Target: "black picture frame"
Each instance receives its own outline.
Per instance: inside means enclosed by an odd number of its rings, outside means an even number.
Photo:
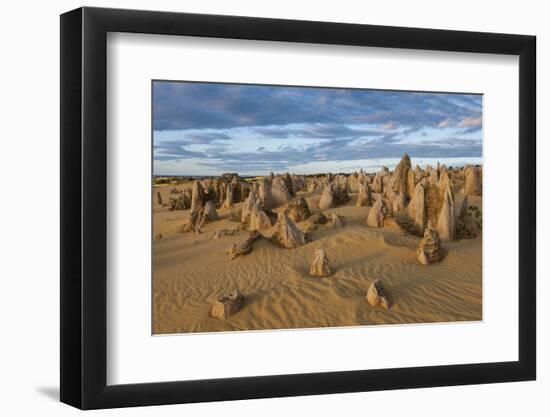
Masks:
[[[273,19],[96,8],[83,7],[61,15],[61,307],[60,311],[61,329],[61,401],[82,409],[89,409],[306,395],[532,380],[536,378],[536,57],[536,38],[532,36]],[[519,361],[504,362],[250,377],[120,385],[107,386],[107,304],[106,266],[107,226],[107,180],[106,41],[108,32],[120,32],[328,44],[515,55],[519,56],[519,308]]]

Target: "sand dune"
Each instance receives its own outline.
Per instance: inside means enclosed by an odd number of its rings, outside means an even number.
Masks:
[[[347,204],[322,211],[326,215],[334,213],[344,217],[345,227],[333,229],[321,224],[311,233],[312,241],[295,249],[283,249],[265,239],[256,242],[250,254],[230,261],[227,253],[231,245],[245,238],[249,232],[243,231],[217,239],[213,238],[214,232],[224,229],[235,230],[239,223],[231,218],[231,208],[218,208],[219,220],[203,225],[200,234],[178,232],[190,210],[170,211],[155,201],[153,220],[154,234],[163,236],[153,241],[153,330],[154,334],[171,333],[346,326],[381,324],[482,320],[482,237],[444,242],[442,261],[426,267],[418,263],[415,253],[421,238],[405,233],[394,221],[379,229],[368,228],[365,221],[372,207],[355,207],[357,193],[350,193],[351,199]],[[237,287],[245,297],[243,309],[226,319],[220,320],[210,316],[211,306],[218,296]],[[392,306],[387,310],[370,306],[366,301],[367,289],[372,282],[380,277],[391,295]],[[309,276],[310,264],[315,250],[321,247],[325,250],[334,274],[323,278]],[[317,213],[321,190],[310,192],[298,192],[297,196],[305,197],[312,213]],[[164,201],[168,200],[169,186],[154,188],[154,196],[159,190]],[[469,196],[469,203],[481,208],[481,196]],[[455,200],[459,206],[464,195],[456,191]],[[242,203],[236,203],[233,210],[238,211]],[[307,221],[297,225],[305,230]],[[267,230],[264,235],[269,236],[274,230]]]

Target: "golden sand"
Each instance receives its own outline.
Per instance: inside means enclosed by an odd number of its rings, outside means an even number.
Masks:
[[[161,232],[162,238],[153,240],[153,330],[154,334],[294,328],[305,328],[383,324],[482,320],[482,237],[443,243],[443,261],[427,266],[420,265],[415,256],[420,238],[405,234],[394,222],[381,229],[367,228],[366,220],[370,207],[355,207],[356,193],[346,205],[324,211],[325,214],[336,213],[345,218],[345,227],[332,229],[320,224],[312,233],[312,241],[295,249],[283,249],[266,240],[256,242],[250,254],[230,261],[227,253],[232,244],[244,239],[249,232],[241,231],[214,240],[214,232],[223,229],[236,229],[239,221],[231,220],[231,209],[219,209],[220,220],[205,225],[200,234],[178,232],[190,211],[170,211],[156,202],[156,192],[160,190],[163,199],[167,200],[171,186],[154,188],[153,226],[155,235]],[[237,287],[245,297],[244,305],[238,313],[224,320],[210,317],[211,306],[218,296]],[[391,309],[386,310],[370,306],[366,300],[367,289],[372,282],[380,277],[392,297]],[[333,273],[330,277],[312,277],[309,272],[314,253],[320,247],[326,251]],[[306,199],[313,215],[318,209],[320,191],[297,193]],[[470,204],[481,207],[481,197],[468,196]],[[457,192],[455,198],[459,204],[463,196]],[[297,225],[304,229],[305,221]]]

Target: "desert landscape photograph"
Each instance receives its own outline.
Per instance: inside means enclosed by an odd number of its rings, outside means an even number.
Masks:
[[[152,327],[153,334],[168,334],[402,324],[482,321],[483,171],[482,94],[473,94],[154,80],[152,88]]]

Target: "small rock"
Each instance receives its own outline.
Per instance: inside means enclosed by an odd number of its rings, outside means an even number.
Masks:
[[[311,275],[316,276],[324,277],[332,275],[331,269],[324,249],[320,248],[315,251],[313,259],[311,264],[310,273]]]
[[[370,305],[376,307],[380,307],[386,309],[388,309],[390,305],[388,298],[388,294],[386,290],[383,285],[381,280],[377,279],[370,285],[367,294],[367,300]]]
[[[211,313],[212,316],[219,319],[225,319],[239,311],[242,305],[244,298],[237,288],[232,291],[224,294],[216,300],[212,308]]]

